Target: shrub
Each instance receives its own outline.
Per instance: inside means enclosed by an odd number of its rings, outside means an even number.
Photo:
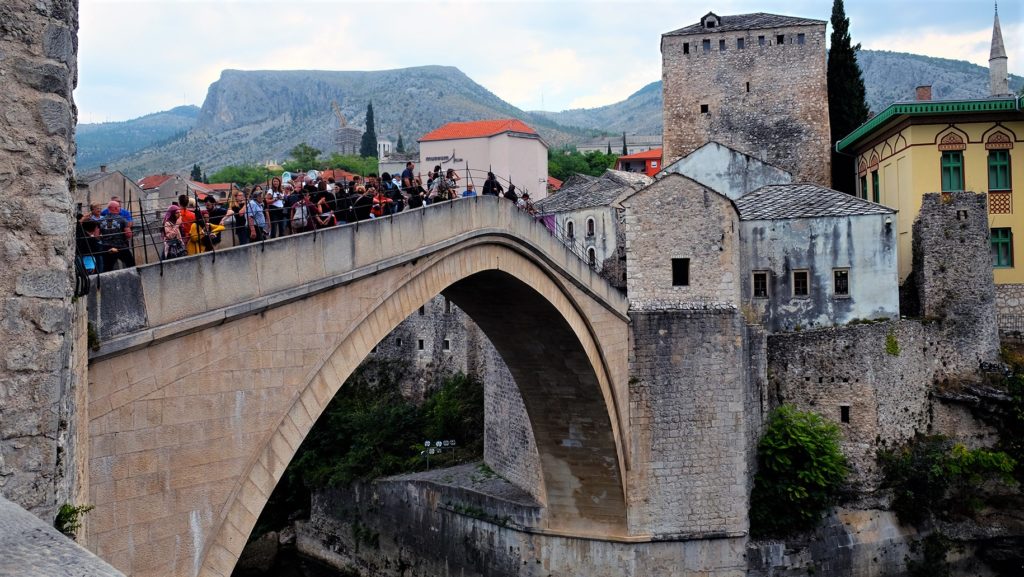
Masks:
[[[812,528],[837,498],[839,489],[847,474],[846,460],[839,447],[839,431],[837,425],[824,421],[818,414],[797,411],[793,406],[784,405],[771,414],[767,428],[758,446],[758,471],[751,499],[751,531],[755,536],[780,535]]]
[[[82,527],[82,517],[89,512],[94,509],[94,505],[80,505],[76,506],[69,503],[64,503],[59,509],[54,521],[54,527],[63,534],[73,539],[76,537],[77,531]]]
[[[900,448],[880,454],[885,479],[884,485],[894,490],[892,507],[902,523],[918,525],[932,517],[946,518],[969,515],[982,506],[983,485],[996,481],[1014,484],[1013,473],[1016,461],[1004,452],[985,449],[969,449],[942,436],[921,436]]]

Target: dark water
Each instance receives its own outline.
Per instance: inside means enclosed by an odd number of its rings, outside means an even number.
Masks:
[[[293,548],[282,548],[277,555],[273,568],[267,573],[235,571],[231,577],[358,577],[358,573],[342,571],[303,556]]]

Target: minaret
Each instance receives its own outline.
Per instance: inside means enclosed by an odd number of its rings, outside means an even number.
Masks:
[[[1003,96],[1011,94],[1008,85],[1008,72],[1007,57],[1003,42],[998,14],[998,4],[996,4],[995,17],[993,31],[989,64],[990,64],[990,88],[991,96]]]

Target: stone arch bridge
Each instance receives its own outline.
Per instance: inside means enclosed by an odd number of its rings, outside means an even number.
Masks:
[[[497,198],[475,197],[385,218],[226,250],[102,275],[89,300],[90,319],[100,339],[89,359],[90,502],[97,507],[88,520],[89,547],[128,575],[229,575],[263,507],[299,445],[346,378],[381,339],[428,300],[441,292],[471,316],[501,353],[523,395],[541,460],[543,519],[539,531],[586,538],[632,538],[627,515],[629,453],[626,449],[628,318],[626,299],[533,219]]]

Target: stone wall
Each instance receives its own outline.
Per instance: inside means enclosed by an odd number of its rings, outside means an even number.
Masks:
[[[664,135],[664,160],[667,165],[712,140],[716,141],[791,172],[797,180],[830,186],[830,132],[826,76],[826,49],[825,26],[824,22],[816,25],[729,32],[707,31],[689,36],[662,36],[662,60]],[[712,49],[705,53],[701,47],[704,39],[710,39]],[[775,45],[776,35],[785,34],[785,45]],[[805,44],[797,44],[797,34],[805,34]],[[745,48],[737,49],[737,40],[744,38]],[[719,40],[725,40],[726,50],[719,51]],[[757,37],[764,35],[766,43],[760,47]],[[707,112],[702,112],[701,105],[707,105]]]
[[[768,370],[771,407],[784,403],[817,413],[839,426],[842,436],[842,447],[851,468],[850,484],[871,490],[879,480],[875,455],[880,447],[897,445],[928,429],[928,391],[934,376],[935,341],[939,336],[936,325],[925,326],[915,321],[890,321],[880,323],[768,336]],[[887,352],[887,341],[898,346],[898,355],[890,346]],[[843,407],[847,407],[848,422],[842,421]]]
[[[998,326],[1001,333],[1014,335],[1018,337],[1024,334],[1024,284],[1004,284],[996,286],[996,307]]]
[[[7,344],[0,366],[0,494],[49,522],[59,505],[72,497],[75,480],[69,476],[67,434],[74,417],[72,363],[74,253],[70,183],[72,177],[76,113],[71,93],[77,84],[77,47],[78,3],[73,0],[5,0],[0,6],[0,111],[0,245],[6,265],[0,273],[0,292],[5,296],[0,306],[0,325]]]
[[[760,417],[760,394],[750,376],[760,371],[751,367],[746,344],[759,338],[758,334],[747,334],[742,316],[736,310],[702,311],[631,312],[632,355],[630,365],[630,451],[634,458],[630,476],[630,529],[632,534],[647,533],[658,536],[706,537],[712,535],[743,535],[747,530],[753,447],[757,440]]]
[[[740,577],[746,574],[743,538],[718,538],[688,541],[639,542],[572,538],[523,528],[536,515],[532,507],[439,485],[405,480],[384,480],[354,491],[333,491],[314,494],[311,521],[299,527],[296,544],[301,552],[335,566],[379,577],[402,577],[410,575],[458,575],[466,577],[547,577],[555,575],[584,575],[592,577]]]
[[[999,340],[996,316],[996,292],[993,277],[990,250],[987,201],[986,195],[969,192],[949,193],[930,193],[923,196],[921,209],[912,229],[913,279],[917,290],[921,316],[927,319],[940,319],[943,329],[943,342],[948,353],[946,372],[951,376],[958,374],[970,375],[976,372],[982,362],[998,360]]]
[[[627,292],[631,310],[643,310],[716,307],[722,305],[735,307],[739,304],[740,282],[739,220],[737,210],[728,198],[678,174],[670,174],[622,201],[626,211]],[[688,286],[673,286],[673,259],[688,259]]]

